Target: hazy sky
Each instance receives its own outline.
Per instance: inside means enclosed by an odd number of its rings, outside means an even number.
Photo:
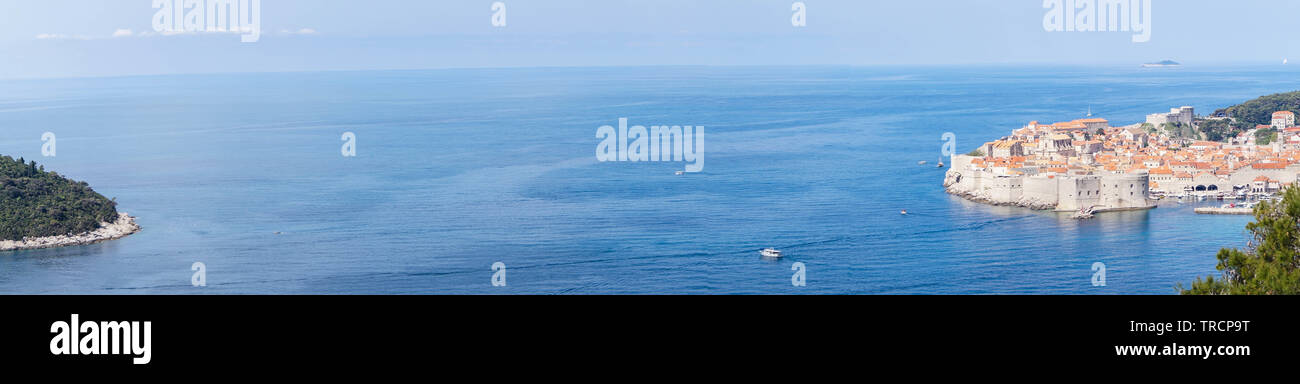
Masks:
[[[165,35],[155,32],[153,0],[0,0],[0,78],[99,76],[182,73],[526,66],[809,64],[868,65],[1006,63],[1038,63],[1086,65],[1133,64],[1169,58],[1189,65],[1240,62],[1281,62],[1284,57],[1300,58],[1300,0],[1152,0],[1151,41],[1134,44],[1131,32],[1047,32],[1044,27],[1044,0],[806,0],[806,27],[791,26],[791,0],[499,0],[506,4],[506,27],[493,27],[492,0],[261,0],[261,40],[242,44],[238,35],[213,33]]]

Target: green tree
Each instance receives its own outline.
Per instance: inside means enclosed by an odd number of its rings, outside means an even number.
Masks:
[[[1179,123],[1165,123],[1161,125],[1161,129],[1167,132],[1172,138],[1184,138],[1199,139],[1200,137],[1199,133],[1191,126]]]
[[[1300,188],[1288,188],[1279,202],[1259,202],[1254,211],[1255,221],[1246,226],[1252,237],[1245,250],[1237,249],[1221,249],[1217,255],[1218,263],[1216,268],[1222,274],[1218,280],[1211,276],[1204,279],[1197,278],[1188,289],[1179,284],[1178,289],[1182,294],[1197,295],[1293,295],[1300,294],[1300,243]]]
[[[0,156],[0,240],[18,240],[29,237],[41,237],[89,232],[99,228],[101,222],[113,222],[120,216],[116,210],[116,202],[97,193],[86,183],[67,179],[54,172],[48,172],[34,161],[28,162],[21,158],[15,159],[8,156]]]
[[[1283,111],[1300,112],[1300,91],[1270,95],[1251,100],[1239,105],[1215,111],[1215,115],[1233,117],[1240,121],[1253,125],[1271,124],[1272,114],[1277,111]]]
[[[1266,129],[1260,129],[1255,132],[1256,141],[1257,145],[1268,145],[1273,141],[1277,140],[1278,134],[1277,130],[1272,128]]]
[[[1226,119],[1207,119],[1203,120],[1199,120],[1197,125],[1201,131],[1205,134],[1207,140],[1220,142],[1234,137],[1245,130],[1239,128],[1232,120]]]

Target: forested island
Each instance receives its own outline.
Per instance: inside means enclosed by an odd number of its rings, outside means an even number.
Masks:
[[[129,215],[118,213],[116,201],[94,191],[87,183],[66,178],[55,172],[47,171],[35,162],[0,155],[0,251],[45,248],[73,245],[81,245],[123,237],[136,232],[140,229]]]

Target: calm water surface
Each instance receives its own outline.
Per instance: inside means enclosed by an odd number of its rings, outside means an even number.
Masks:
[[[1300,76],[1285,67],[1175,69],[1007,67],[947,68],[788,68],[667,67],[659,68],[522,69],[212,75],[0,81],[0,153],[37,160],[53,171],[88,182],[139,220],[145,231],[122,240],[84,247],[0,253],[0,293],[174,294],[513,293],[572,294],[634,293],[1057,294],[1169,294],[1178,283],[1213,273],[1218,248],[1244,245],[1246,216],[1194,216],[1191,205],[1168,204],[1151,211],[1101,214],[1095,221],[1073,221],[1060,214],[974,204],[944,194],[941,170],[916,163],[938,161],[942,132],[955,132],[963,152],[1033,120],[1048,122],[1082,117],[1088,109],[1121,125],[1141,121],[1145,114],[1189,104],[1204,113],[1265,94],[1300,89]],[[634,124],[704,125],[707,164],[703,173],[675,176],[682,163],[597,163],[595,130],[624,116]],[[357,133],[358,157],[342,158],[340,135],[348,131]],[[41,134],[57,133],[58,157],[41,158]],[[1090,266],[1097,261],[1107,263],[1107,287],[1092,287]],[[208,287],[191,287],[192,262],[206,263]],[[506,263],[508,288],[491,287],[492,263]],[[807,265],[807,287],[790,285],[793,262]],[[756,251],[771,245],[789,254],[781,261],[762,261]]]

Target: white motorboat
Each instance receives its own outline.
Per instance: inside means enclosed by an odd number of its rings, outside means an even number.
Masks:
[[[763,257],[774,258],[781,258],[782,256],[781,251],[771,248],[767,248],[760,251],[760,253]]]

